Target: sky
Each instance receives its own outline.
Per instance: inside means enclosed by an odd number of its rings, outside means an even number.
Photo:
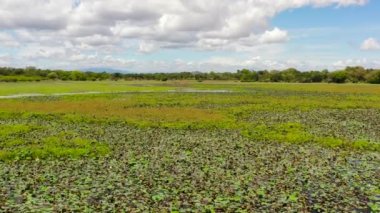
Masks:
[[[72,70],[104,69],[121,70],[127,72],[144,73],[151,72],[210,71],[223,72],[246,68],[255,70],[296,68],[302,70],[342,69],[347,66],[363,66],[369,68],[380,68],[380,1],[374,0],[188,0],[0,0],[0,66],[19,67],[33,66],[41,68]]]

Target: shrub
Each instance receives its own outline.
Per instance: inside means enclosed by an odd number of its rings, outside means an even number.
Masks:
[[[380,84],[380,71],[373,71],[369,73],[366,77],[368,83],[375,84]]]

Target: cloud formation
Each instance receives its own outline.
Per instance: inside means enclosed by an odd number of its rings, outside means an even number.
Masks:
[[[190,0],[106,0],[0,0],[0,47],[15,48],[19,50],[17,57],[28,59],[38,59],[63,60],[69,63],[72,59],[97,57],[101,61],[105,61],[106,56],[113,56],[133,47],[135,52],[147,54],[157,51],[162,48],[192,48],[196,50],[225,50],[240,51],[256,46],[285,42],[289,40],[288,31],[269,24],[273,17],[284,11],[308,6],[317,7],[335,6],[342,7],[367,4],[367,0],[291,0],[287,1],[269,0]],[[370,40],[363,44],[364,49],[376,48],[376,42]],[[131,64],[116,61],[112,63]]]
[[[380,43],[377,39],[373,38],[369,38],[364,41],[363,42],[361,46],[362,51],[363,50],[370,51],[376,50],[380,50]]]

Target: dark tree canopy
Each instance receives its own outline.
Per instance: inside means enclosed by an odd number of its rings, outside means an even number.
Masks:
[[[308,71],[302,72],[294,68],[282,70],[256,70],[243,69],[236,72],[216,72],[212,71],[207,73],[203,72],[189,72],[167,73],[119,73],[97,72],[68,71],[58,70],[39,69],[35,67],[18,68],[0,67],[0,81],[7,82],[28,81],[57,80],[68,81],[66,80],[77,81],[124,80],[156,80],[160,81],[177,80],[195,80],[199,81],[210,80],[231,80],[245,82],[284,82],[307,83],[327,82],[332,83],[365,83],[380,84],[380,70],[371,69],[367,69],[359,67],[347,67],[346,69],[329,72],[327,70],[317,71]]]

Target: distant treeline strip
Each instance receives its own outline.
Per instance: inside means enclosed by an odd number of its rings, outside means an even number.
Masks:
[[[246,82],[287,82],[310,83],[326,82],[333,83],[356,83],[360,82],[365,83],[380,84],[380,70],[372,69],[366,69],[362,67],[348,67],[342,70],[330,72],[326,70],[320,71],[310,71],[302,72],[296,69],[292,68],[280,71],[275,70],[269,71],[265,70],[257,71],[245,69],[236,71],[235,73],[229,72],[222,72],[224,73],[214,72],[205,73],[199,72],[160,73],[144,73],[136,74],[126,73],[91,72],[73,71],[51,70],[43,70],[32,67],[22,68],[18,68],[0,67],[0,82],[36,81],[48,80],[77,81],[125,80],[157,80],[161,81],[174,80],[196,80],[200,81],[209,80],[232,80]]]

